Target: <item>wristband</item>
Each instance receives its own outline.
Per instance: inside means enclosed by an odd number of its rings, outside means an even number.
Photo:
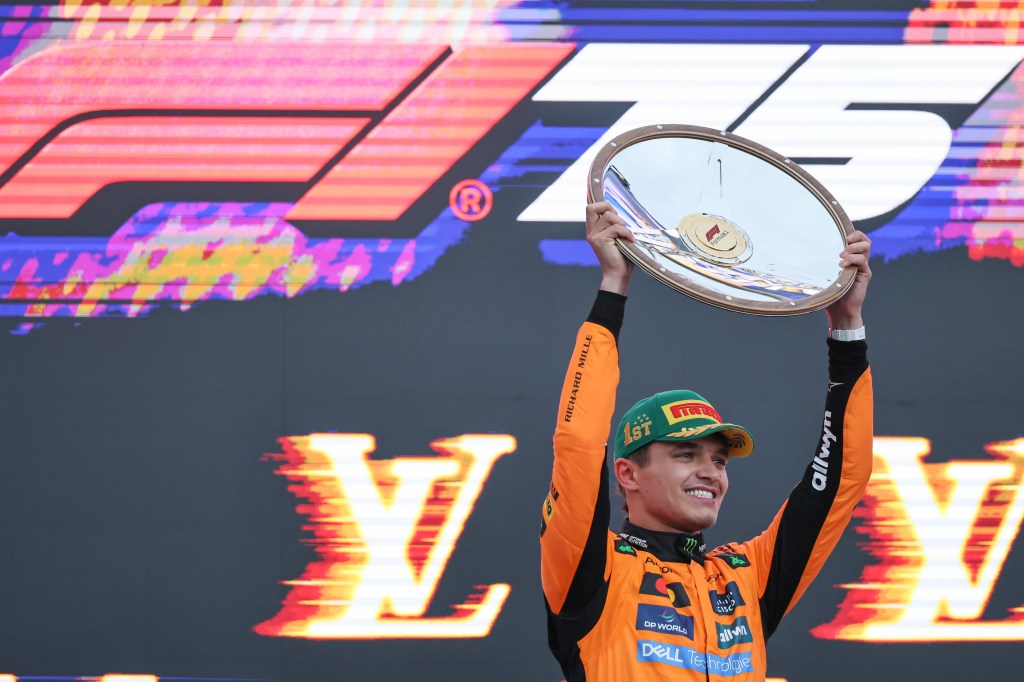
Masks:
[[[833,340],[840,341],[849,341],[866,340],[865,326],[862,326],[856,329],[834,329],[830,330],[830,336]]]

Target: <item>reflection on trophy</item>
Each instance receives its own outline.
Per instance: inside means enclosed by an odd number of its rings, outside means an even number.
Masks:
[[[705,213],[692,213],[683,217],[675,230],[670,230],[659,223],[630,190],[630,183],[615,166],[609,166],[604,179],[605,198],[624,219],[636,238],[636,244],[718,282],[758,293],[779,300],[797,299],[820,293],[821,288],[774,274],[732,268],[750,259],[752,252],[752,244],[744,231],[724,217]]]
[[[707,303],[744,312],[767,314],[789,314],[820,309],[841,296],[852,282],[852,273],[840,269],[835,261],[853,225],[824,188],[794,163],[752,142],[702,127],[665,125],[638,129],[618,137],[593,162],[591,199],[609,201],[634,234],[635,244],[620,243],[620,247],[636,264],[662,282]]]

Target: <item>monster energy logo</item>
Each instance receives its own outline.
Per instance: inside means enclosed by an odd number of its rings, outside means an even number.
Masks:
[[[696,550],[698,543],[697,539],[693,537],[688,537],[683,540],[683,551],[691,553]]]

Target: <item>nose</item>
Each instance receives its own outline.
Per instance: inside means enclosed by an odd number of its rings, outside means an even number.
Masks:
[[[706,480],[713,481],[719,480],[721,476],[721,471],[711,458],[702,458],[701,465],[698,470],[698,476]]]
[[[702,479],[711,482],[717,482],[722,478],[723,472],[722,468],[715,462],[716,456],[709,454],[705,454],[699,458],[699,467],[696,474]]]

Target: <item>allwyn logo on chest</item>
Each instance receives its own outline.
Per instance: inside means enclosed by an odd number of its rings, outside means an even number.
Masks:
[[[716,622],[716,627],[718,635],[719,645],[722,648],[728,648],[741,643],[748,643],[753,641],[749,625],[745,617],[738,617],[732,624],[724,625]]]

